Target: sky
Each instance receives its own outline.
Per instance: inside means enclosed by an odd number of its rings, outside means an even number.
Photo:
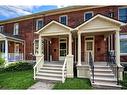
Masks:
[[[27,6],[22,5],[24,6],[19,6],[9,5],[11,6],[7,5],[0,5],[0,21],[5,20],[12,18],[13,18],[25,15],[29,15],[30,14],[39,12],[48,10],[55,9],[59,8],[61,6],[53,5],[46,5],[38,6],[40,5],[35,6],[31,5]]]

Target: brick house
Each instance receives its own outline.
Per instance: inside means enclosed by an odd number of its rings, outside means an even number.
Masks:
[[[126,39],[127,32],[127,28],[126,24],[127,20],[127,6],[72,6],[48,11],[46,11],[30,15],[20,17],[3,21],[0,21],[0,48],[2,56],[6,59],[7,62],[13,61],[28,60],[36,60],[36,64],[34,68],[34,78],[53,80],[64,81],[66,77],[74,77],[74,72],[73,67],[76,63],[77,71],[77,76],[83,78],[89,78],[94,81],[98,81],[98,76],[101,76],[101,70],[106,67],[109,71],[111,70],[111,76],[116,78],[111,79],[115,84],[118,80],[122,80],[122,66],[119,64],[123,62],[126,63],[127,61],[127,37]],[[118,68],[115,72],[114,69],[109,69],[106,64],[109,63],[110,65],[115,64],[113,68],[116,70],[116,65]],[[101,68],[99,75],[95,77],[96,73],[96,68]],[[95,78],[93,77],[90,77],[94,74]],[[91,71],[94,70],[94,73]],[[108,72],[104,73],[105,74]]]

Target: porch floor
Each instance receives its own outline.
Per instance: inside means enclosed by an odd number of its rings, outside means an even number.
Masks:
[[[107,62],[94,62],[94,66],[107,66]],[[90,65],[85,62],[81,62],[82,65]]]

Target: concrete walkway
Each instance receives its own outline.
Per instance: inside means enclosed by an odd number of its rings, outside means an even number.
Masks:
[[[44,81],[40,81],[36,83],[29,88],[27,89],[30,90],[51,90],[53,88],[54,84],[53,82]]]

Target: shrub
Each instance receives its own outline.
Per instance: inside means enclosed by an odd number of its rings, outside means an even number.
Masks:
[[[2,58],[0,58],[0,66],[4,64],[5,60]]]
[[[30,63],[24,62],[16,62],[18,63],[13,63],[7,66],[4,70],[5,71],[20,71],[33,69],[33,67]]]

